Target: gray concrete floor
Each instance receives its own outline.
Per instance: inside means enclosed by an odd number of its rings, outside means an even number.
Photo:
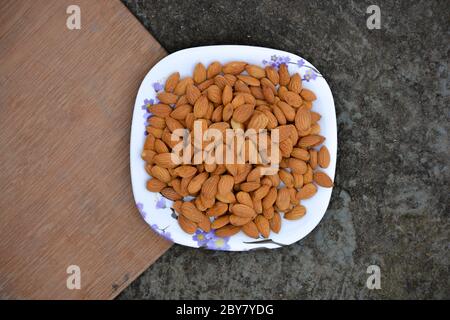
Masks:
[[[449,269],[449,92],[449,31],[450,9],[447,1],[279,1],[255,0],[236,3],[227,0],[211,1],[156,1],[125,0],[126,5],[169,52],[194,46],[218,44],[246,44],[282,49],[302,56],[313,63],[323,74],[332,88],[337,108],[339,144],[336,184],[328,211],[319,226],[308,236],[298,243],[278,250],[243,253],[228,253],[197,250],[175,245],[122,293],[119,299],[197,299],[313,299],[450,298]],[[367,267],[373,263],[381,267],[381,290],[366,289]],[[381,7],[381,30],[368,30],[366,9],[372,3]]]

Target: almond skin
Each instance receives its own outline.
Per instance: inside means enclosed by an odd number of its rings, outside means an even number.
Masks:
[[[165,104],[156,104],[149,107],[148,110],[150,112],[155,116],[161,117],[163,118],[169,116],[170,114],[173,110],[169,105]]]
[[[288,90],[294,92],[298,94],[301,92],[302,88],[302,80],[299,74],[297,73],[292,76],[288,85]]]
[[[196,174],[197,170],[197,168],[192,166],[187,165],[183,165],[176,168],[175,168],[174,172],[179,176],[183,178],[190,177]]]
[[[325,138],[319,135],[308,135],[301,138],[298,145],[302,148],[310,148],[314,146],[316,146],[322,143],[325,139]]]
[[[189,234],[194,234],[197,228],[197,225],[192,221],[182,215],[181,214],[178,218],[178,221],[179,225],[183,231]]]
[[[169,172],[166,168],[161,167],[157,165],[154,165],[151,170],[152,176],[162,182],[167,183],[171,181],[172,179],[172,178]]]
[[[228,211],[228,204],[221,202],[216,202],[213,207],[209,208],[206,213],[208,217],[209,216],[212,217],[216,217],[220,216],[224,214]]]
[[[168,199],[173,200],[171,201],[181,200],[183,197],[179,194],[171,187],[166,187],[160,191],[161,194]]]
[[[228,63],[223,66],[222,71],[226,74],[237,75],[243,72],[244,71],[247,64],[244,62],[234,61]]]
[[[228,104],[232,101],[233,97],[233,90],[231,86],[227,84],[223,89],[222,94],[222,101],[223,105],[227,105]]]
[[[269,222],[264,216],[260,215],[258,215],[255,219],[255,223],[259,232],[261,233],[264,238],[268,238],[270,234],[270,227]]]
[[[218,86],[216,85],[212,85],[208,88],[207,93],[208,99],[213,102],[217,104],[221,104],[222,102],[222,92]]]
[[[156,178],[151,178],[153,179],[148,180],[146,185],[148,190],[152,192],[159,192],[168,185],[165,183],[161,181]]]
[[[330,162],[330,154],[326,146],[322,146],[318,153],[318,163],[321,168],[326,168],[329,166]]]
[[[239,203],[246,205],[250,207],[253,207],[253,203],[250,194],[246,192],[241,191],[236,194],[236,198]]]
[[[161,92],[157,94],[157,98],[164,104],[174,104],[177,102],[178,98],[179,97],[175,94],[168,92]]]
[[[234,178],[230,175],[221,175],[220,178],[218,185],[218,192],[222,194],[226,194],[232,191],[234,184]]]
[[[295,125],[298,130],[303,130],[305,131],[309,129],[311,125],[311,113],[308,109],[304,107],[300,107],[297,111],[295,117]]]
[[[206,69],[202,63],[197,63],[194,69],[193,75],[193,79],[196,84],[199,84],[206,80],[207,75],[206,74]]]
[[[174,153],[162,153],[154,156],[153,161],[158,165],[164,168],[173,168],[177,166],[181,161]]]
[[[198,223],[202,221],[205,217],[199,209],[191,202],[184,202],[181,207],[181,212],[183,216],[184,216],[191,221]]]
[[[300,93],[301,96],[304,100],[309,101],[313,101],[317,99],[317,98],[313,91],[306,89],[302,89]]]
[[[212,79],[216,76],[220,74],[222,70],[222,66],[219,61],[214,61],[208,66],[207,71],[207,79]]]
[[[215,231],[215,235],[218,237],[222,237],[222,238],[226,237],[230,237],[238,233],[241,229],[241,227],[239,227],[228,224],[229,225],[224,226],[220,228]]]
[[[285,102],[294,107],[297,108],[301,107],[303,101],[299,94],[296,93],[291,91],[288,91],[284,93],[282,98]]]
[[[302,218],[306,213],[306,209],[305,207],[301,205],[298,205],[288,212],[285,213],[284,218],[288,220],[296,220]]]
[[[256,225],[253,221],[251,221],[246,224],[242,226],[242,231],[248,236],[255,239],[259,238],[259,233],[258,229]]]
[[[258,79],[262,78],[266,76],[266,73],[264,69],[258,66],[254,65],[247,65],[245,68],[245,69],[249,75],[257,79]]]
[[[211,224],[211,228],[214,229],[218,229],[230,223],[230,216],[228,215],[223,215],[214,220]]]
[[[269,221],[270,228],[273,232],[278,233],[281,229],[281,224],[282,222],[280,214],[277,212],[276,211],[273,215],[273,216]]]
[[[314,182],[323,187],[329,188],[333,187],[333,182],[329,176],[326,173],[319,171],[315,172],[314,172],[313,176]]]
[[[253,129],[257,131],[261,129],[265,129],[268,123],[268,119],[265,115],[264,113],[255,111],[249,122],[247,126],[247,129]]]
[[[262,203],[263,207],[263,209],[267,209],[273,206],[277,199],[277,191],[276,187],[272,187],[269,191],[267,195],[263,199]]]
[[[193,84],[193,79],[189,77],[187,78],[185,78],[179,81],[175,88],[173,93],[177,95],[178,96],[184,95],[186,93],[186,89],[188,85]]]
[[[253,208],[243,204],[234,204],[231,209],[231,212],[235,215],[246,218],[251,218],[257,214]]]
[[[317,189],[315,185],[311,183],[307,183],[309,184],[305,184],[300,190],[299,193],[298,198],[302,200],[311,198],[317,191]]]
[[[201,191],[203,197],[207,199],[214,199],[218,189],[218,185],[220,178],[219,176],[215,175],[214,175],[210,177],[203,183]]]
[[[254,108],[254,105],[249,104],[245,104],[238,107],[234,110],[232,119],[237,122],[242,123],[243,123],[249,119],[252,116]]]
[[[252,220],[252,217],[244,217],[236,215],[230,215],[230,224],[234,225],[235,226],[242,226],[248,223]]]
[[[310,149],[310,158],[309,163],[312,169],[315,169],[317,167],[318,163],[318,152],[316,150],[312,149]]]
[[[279,84],[282,86],[286,86],[288,85],[290,81],[290,77],[287,65],[283,63],[283,64],[280,65],[279,70]]]
[[[194,85],[192,84],[190,84],[186,86],[186,97],[188,101],[191,105],[194,105],[198,98],[200,98],[201,94],[200,90]]]
[[[278,85],[279,83],[279,75],[277,71],[272,67],[269,66],[265,68],[265,70],[267,77],[272,83],[274,85]]]
[[[193,111],[196,118],[202,118],[207,114],[209,106],[208,102],[208,98],[204,96],[200,96],[197,100],[194,105]]]
[[[170,113],[170,117],[177,120],[184,120],[189,113],[192,112],[192,106],[188,104],[184,104],[177,107]]]
[[[260,81],[258,79],[251,76],[243,75],[238,75],[237,78],[242,81],[249,86],[253,86],[257,87],[260,86]]]
[[[290,196],[289,192],[287,188],[283,188],[279,189],[277,194],[276,205],[279,210],[284,211],[288,209],[289,207],[290,200]]]
[[[171,93],[173,92],[180,78],[180,76],[179,72],[175,72],[168,77],[166,81],[164,90]]]
[[[192,179],[188,186],[188,190],[189,194],[195,194],[199,191],[201,190],[203,184],[208,178],[209,174],[207,172],[203,172],[199,174]]]

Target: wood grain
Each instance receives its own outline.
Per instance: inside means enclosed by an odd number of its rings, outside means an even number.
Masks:
[[[132,110],[139,85],[148,70],[167,53],[118,0],[75,1],[55,0],[28,1],[2,0],[0,4],[0,282],[0,298],[63,299],[100,299],[113,298],[126,286],[170,247],[170,243],[154,234],[140,216],[134,204],[129,176],[129,141]],[[66,26],[66,7],[75,3],[81,7],[81,30],[69,30]],[[81,267],[81,290],[68,290],[66,286],[67,267],[74,264]]]

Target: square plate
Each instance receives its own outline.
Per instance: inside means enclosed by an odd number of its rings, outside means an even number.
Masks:
[[[282,63],[286,63],[291,74],[298,72],[301,76],[303,81],[303,87],[313,90],[317,97],[313,104],[313,111],[319,112],[322,116],[319,122],[321,133],[326,139],[324,143],[330,152],[331,160],[329,167],[323,170],[334,180],[337,151],[337,132],[335,106],[331,91],[326,81],[315,67],[303,58],[288,52],[261,47],[230,45],[191,48],[176,52],[162,59],[148,72],[139,89],[134,108],[131,132],[130,151],[130,162],[132,186],[134,196],[137,207],[145,222],[149,224],[153,230],[170,241],[192,247],[231,251],[244,251],[262,248],[277,248],[291,244],[303,238],[308,234],[318,225],[325,213],[331,197],[332,189],[319,187],[315,196],[307,200],[302,200],[302,205],[306,206],[307,212],[303,218],[293,221],[282,219],[282,227],[279,234],[271,233],[269,239],[253,239],[241,232],[229,238],[220,238],[215,236],[213,232],[206,233],[199,230],[193,235],[187,234],[179,227],[176,214],[171,208],[172,202],[158,193],[149,192],[146,188],[146,181],[150,178],[145,169],[145,163],[141,156],[145,140],[146,124],[149,115],[146,106],[153,103],[156,99],[157,92],[163,89],[167,77],[174,72],[179,71],[181,78],[192,75],[194,67],[200,61],[207,67],[212,61],[218,61],[223,64],[232,61],[243,61],[262,66],[273,65],[276,69]]]

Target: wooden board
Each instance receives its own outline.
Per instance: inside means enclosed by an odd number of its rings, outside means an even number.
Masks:
[[[129,168],[129,141],[132,110],[139,85],[148,70],[167,53],[118,0],[38,0],[1,0],[0,5],[0,285],[0,298],[65,299],[100,299],[113,298],[135,278],[169,248],[170,244],[152,232],[141,218],[135,206],[131,190]],[[81,30],[68,30],[66,7],[76,3],[81,8]],[[66,270],[69,265],[78,265],[81,270],[81,290],[69,290],[66,285],[67,275]]]

